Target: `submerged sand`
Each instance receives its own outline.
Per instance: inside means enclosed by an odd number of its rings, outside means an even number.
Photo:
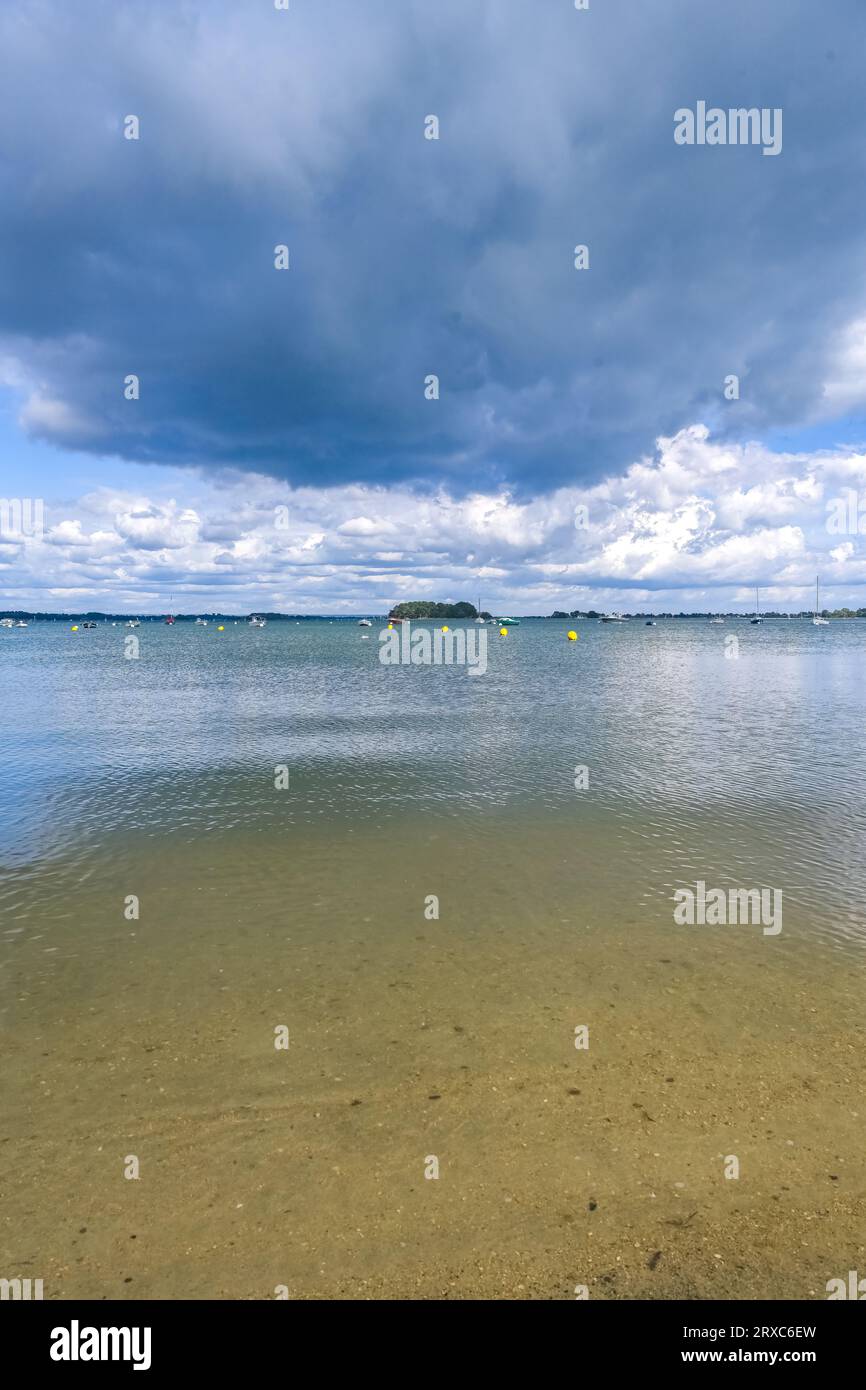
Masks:
[[[826,1298],[826,1281],[866,1267],[866,1186],[863,1175],[863,959],[811,938],[807,913],[793,914],[776,940],[753,928],[676,928],[667,883],[606,853],[604,833],[591,842],[564,825],[524,826],[508,836],[446,820],[434,828],[403,827],[399,844],[380,829],[324,832],[277,847],[271,837],[116,846],[110,868],[89,874],[68,863],[20,890],[16,912],[6,913],[2,981],[4,1113],[0,1273],[43,1279],[46,1298],[274,1298],[281,1287],[293,1298],[573,1298],[580,1284],[595,1298]],[[139,892],[141,919],[124,920],[123,898]],[[589,1026],[589,1050],[574,1049],[575,1026]],[[439,896],[439,920],[424,917],[427,895]],[[273,1047],[278,1026],[289,1027],[289,1050]],[[137,1181],[123,1177],[130,1155],[141,1164]],[[729,1157],[738,1158],[740,1178],[725,1179]],[[440,1177],[424,1177],[435,1155]]]

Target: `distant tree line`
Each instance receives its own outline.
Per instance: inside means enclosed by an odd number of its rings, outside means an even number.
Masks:
[[[390,618],[410,619],[473,619],[479,616],[490,618],[489,612],[480,614],[473,604],[466,602],[450,604],[426,601],[411,601],[397,604],[389,614]]]
[[[709,612],[656,613],[644,612],[635,614],[629,613],[622,615],[631,618],[661,617],[666,618],[708,618],[716,614]],[[855,610],[846,607],[836,610],[822,610],[821,616],[833,619],[866,618],[866,607]],[[556,610],[550,615],[551,619],[576,619],[580,618],[595,619],[603,615],[593,610],[574,610],[570,612]],[[812,610],[803,610],[795,615],[765,609],[762,615],[766,618],[784,618],[793,617],[807,619],[813,617]],[[752,616],[748,613],[727,613],[721,616],[729,618],[746,618]]]

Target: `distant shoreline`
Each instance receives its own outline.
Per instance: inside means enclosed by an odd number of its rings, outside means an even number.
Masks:
[[[20,609],[0,610],[0,618],[25,619],[32,622],[78,622],[84,620],[111,623],[125,623],[134,618],[144,622],[164,622],[166,612],[152,613],[135,612],[113,613],[91,611],[52,613]],[[346,614],[291,614],[262,612],[258,615],[270,622],[321,622],[358,624],[364,617],[375,623],[386,624],[390,621],[439,622],[439,617],[419,617],[406,620],[368,613]],[[673,622],[690,621],[707,621],[718,616],[729,622],[750,621],[753,612],[733,612],[660,613],[647,611],[621,615],[628,620],[635,622],[650,619]],[[521,622],[594,622],[601,618],[601,612],[544,615],[513,614]],[[236,614],[203,612],[173,614],[175,623],[193,622],[200,618],[215,622],[249,622],[252,613]],[[805,610],[792,613],[766,612],[761,614],[763,621],[811,621],[814,612]],[[823,610],[823,616],[837,622],[866,619],[866,608],[855,612]],[[449,623],[474,623],[474,618],[448,618]],[[494,617],[486,621],[494,623],[501,620]]]

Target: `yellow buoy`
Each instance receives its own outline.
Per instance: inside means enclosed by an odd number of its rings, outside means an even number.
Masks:
[[[217,630],[221,632],[225,630],[224,625],[219,625],[221,626],[218,626]]]
[[[567,632],[567,639],[570,641],[574,641],[579,640],[578,635],[574,630]]]
[[[508,629],[505,627],[501,627],[499,631],[499,636],[504,637],[508,635]]]
[[[77,632],[79,629],[78,625],[73,625],[70,631]]]
[[[389,631],[393,630],[393,623],[388,623],[387,630]]]
[[[450,630],[449,629],[447,625],[446,625],[441,628],[442,633],[446,633]]]

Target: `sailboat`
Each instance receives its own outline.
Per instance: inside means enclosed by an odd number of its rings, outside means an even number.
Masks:
[[[481,600],[479,596],[477,611],[477,615],[474,621],[477,624],[486,625],[486,621],[482,615],[481,604]]]
[[[752,625],[762,624],[763,619],[759,611],[759,591],[756,585],[756,603],[755,616],[750,621]]]
[[[820,626],[829,625],[830,620],[820,615],[819,604],[819,583],[818,576],[816,576],[816,591],[815,610],[812,622],[816,626]]]

